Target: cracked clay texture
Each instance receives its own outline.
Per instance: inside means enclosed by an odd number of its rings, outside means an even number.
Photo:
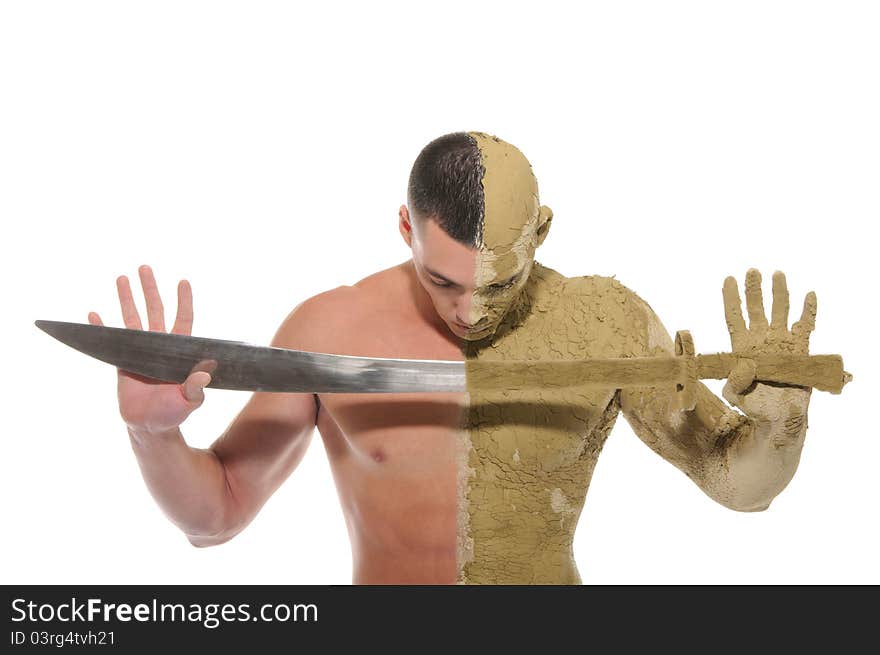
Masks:
[[[539,203],[537,182],[525,157],[516,147],[486,133],[470,132],[481,151],[485,208],[475,270],[475,288],[469,319],[474,326],[499,321],[494,332],[463,341],[469,403],[464,412],[458,452],[458,582],[462,584],[581,584],[572,549],[573,539],[596,462],[620,412],[643,442],[690,477],[707,495],[730,508],[748,511],[764,508],[795,471],[806,427],[807,393],[795,388],[777,404],[769,387],[758,385],[751,402],[727,388],[724,396],[745,415],[728,406],[701,382],[696,382],[694,406],[681,410],[673,385],[621,387],[579,384],[566,367],[547,366],[544,388],[518,389],[515,378],[502,385],[493,376],[509,374],[482,364],[513,360],[556,360],[674,356],[673,340],[649,304],[615,278],[596,275],[568,278],[534,260],[534,253],[545,237],[554,214]],[[756,444],[770,443],[774,453],[762,452]],[[516,283],[491,290],[508,277]]]
[[[466,497],[472,551],[462,567],[460,582],[481,584],[579,584],[581,580],[572,553],[573,538],[596,462],[621,407],[616,389],[578,387],[526,390],[482,390],[469,382],[468,437],[470,442],[468,487]],[[637,356],[646,352],[647,332],[643,309],[630,291],[614,279],[599,276],[568,278],[536,262],[521,296],[505,318],[492,339],[466,344],[467,368],[478,366],[479,362],[518,359],[558,359]]]

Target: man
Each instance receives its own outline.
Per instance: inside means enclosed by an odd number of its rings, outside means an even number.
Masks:
[[[317,425],[329,458],[352,543],[354,583],[580,583],[572,552],[573,535],[597,458],[620,410],[642,441],[689,476],[708,496],[736,511],[761,511],[787,484],[796,470],[805,434],[810,388],[757,383],[747,365],[733,371],[722,395],[746,414],[733,410],[699,383],[693,409],[677,409],[674,389],[656,387],[600,388],[560,382],[550,368],[546,387],[527,390],[482,388],[479,375],[468,376],[468,393],[330,394],[255,393],[223,434],[207,450],[188,447],[178,426],[201,404],[211,373],[198,370],[181,385],[161,383],[118,371],[120,410],[147,486],[159,505],[195,546],[220,545],[244,529],[301,460]],[[547,236],[554,213],[538,201],[538,187],[529,163],[519,150],[494,136],[472,132],[447,134],[429,143],[415,160],[408,184],[408,205],[399,207],[399,231],[412,250],[412,259],[357,282],[310,297],[292,310],[276,333],[271,345],[294,349],[365,356],[466,361],[468,366],[499,360],[672,355],[673,341],[650,306],[616,279],[599,276],[567,278],[533,260],[535,251]],[[783,274],[774,273],[772,324],[763,315],[760,274],[752,268],[745,279],[749,327],[744,326],[735,279],[725,280],[724,299],[734,352],[749,354],[777,352],[806,353],[816,311],[815,294],[807,294],[801,319],[787,329],[788,295]],[[150,268],[140,268],[150,330],[165,330],[163,306]],[[174,333],[192,332],[192,293],[187,281],[180,281]],[[142,328],[126,277],[116,280],[126,328]],[[90,323],[102,324],[98,314],[89,314]]]

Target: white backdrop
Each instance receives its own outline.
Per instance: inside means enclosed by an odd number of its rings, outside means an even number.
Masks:
[[[3,223],[2,446],[0,453],[0,583],[349,583],[351,579],[348,536],[318,433],[304,461],[244,532],[219,548],[195,549],[160,512],[143,483],[117,410],[114,370],[56,342],[33,326],[35,318],[86,322],[88,310],[98,311],[109,325],[121,326],[114,279],[127,273],[143,312],[136,266],[152,264],[171,317],[177,280],[186,276],[194,286],[196,335],[267,343],[292,306],[317,292],[351,282],[410,257],[395,227],[411,163],[428,140],[454,130],[491,132],[523,149],[539,180],[542,201],[555,211],[553,228],[537,259],[567,275],[614,275],[649,302],[670,330],[690,329],[700,353],[729,350],[720,288],[726,275],[761,269],[768,311],[772,270],[787,273],[794,321],[807,291],[816,290],[819,310],[811,353],[840,353],[854,380],[840,396],[814,391],[801,467],[790,485],[764,513],[736,513],[717,504],[636,438],[621,415],[600,459],[576,535],[575,555],[585,583],[878,583],[878,490],[876,237],[880,167],[878,10],[871,2],[607,3],[464,3],[321,3],[321,8],[284,2],[6,2],[0,8],[0,208]],[[206,448],[248,400],[244,392],[209,390],[205,405],[182,426],[189,444]]]

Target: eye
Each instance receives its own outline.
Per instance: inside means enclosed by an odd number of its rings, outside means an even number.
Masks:
[[[452,285],[451,284],[445,281],[439,281],[435,279],[431,278],[431,282],[436,286],[441,287],[449,287]]]
[[[512,278],[506,282],[497,284],[493,284],[488,287],[492,291],[500,291],[508,288],[514,285],[516,281],[516,278]]]

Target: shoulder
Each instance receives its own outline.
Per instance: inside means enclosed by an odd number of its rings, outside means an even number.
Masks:
[[[566,306],[588,304],[612,308],[629,303],[643,302],[636,293],[613,276],[591,275],[566,277],[555,270],[536,262],[530,275],[532,294],[540,299],[552,297],[557,298]]]
[[[613,276],[593,275],[566,277],[562,284],[562,294],[566,299],[576,302],[584,302],[601,306],[611,309],[620,306],[625,307],[630,304],[635,308],[647,303],[632,289]]]
[[[340,286],[335,288],[319,293],[300,302],[286,315],[277,330],[271,345],[278,347],[306,350],[321,351],[327,345],[329,335],[337,332],[345,314],[345,309],[357,296],[356,290],[349,286]]]
[[[538,285],[551,288],[557,293],[568,298],[588,298],[601,299],[606,297],[615,296],[619,298],[625,296],[637,296],[631,289],[620,282],[615,276],[589,275],[568,277],[551,268],[540,263],[536,259],[530,277],[535,279]]]
[[[562,295],[569,306],[579,306],[607,320],[632,322],[643,318],[646,303],[630,288],[612,276],[590,275],[565,278]]]
[[[343,285],[321,292],[302,301],[289,312],[278,329],[272,344],[274,346],[320,352],[333,352],[337,346],[353,337],[352,332],[353,326],[364,324],[366,318],[377,311],[380,303],[391,297],[390,288],[395,282],[395,267],[374,273],[351,285]]]
[[[563,286],[563,304],[570,313],[580,311],[596,320],[622,338],[632,343],[633,354],[644,354],[654,352],[658,349],[671,352],[673,348],[672,340],[657,314],[648,302],[631,288],[613,276],[590,275],[565,278]]]

